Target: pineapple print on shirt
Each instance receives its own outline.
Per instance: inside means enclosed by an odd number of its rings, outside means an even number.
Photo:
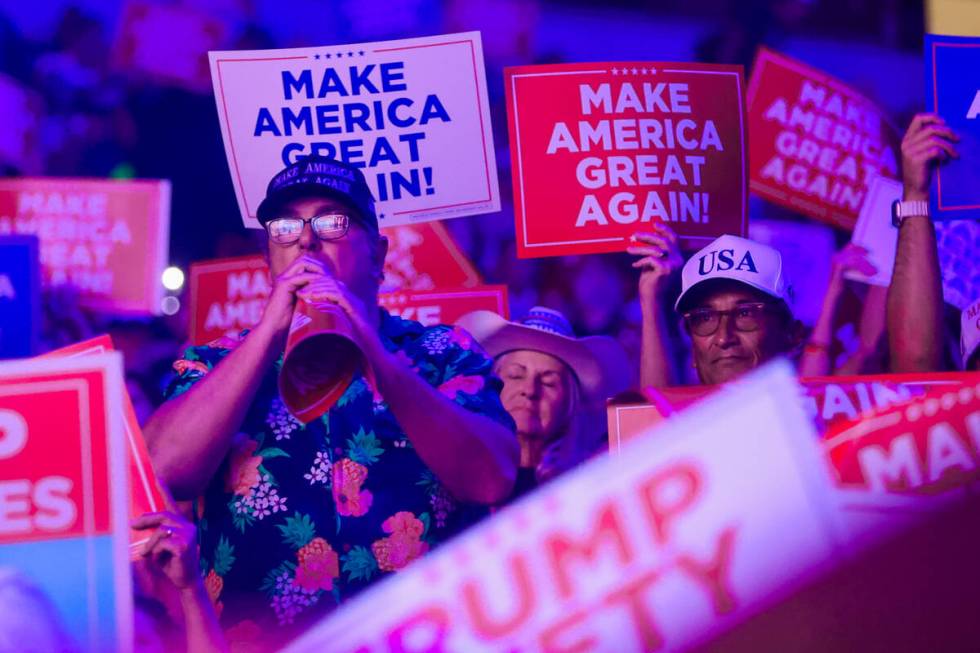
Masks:
[[[213,564],[203,567],[206,586],[226,627],[285,635],[314,621],[377,580],[404,567],[487,513],[486,508],[458,503],[422,461],[382,397],[363,377],[357,374],[333,408],[319,419],[302,426],[285,412],[276,390],[281,359],[267,372],[230,451],[204,496],[204,513],[197,518],[202,557]],[[491,375],[491,363],[467,334],[449,326],[427,327],[382,312],[381,335],[386,348],[451,400],[465,408],[487,416],[513,429],[513,422],[499,402],[500,381]],[[226,340],[187,350],[167,391],[168,398],[185,392],[228,354],[234,345]]]

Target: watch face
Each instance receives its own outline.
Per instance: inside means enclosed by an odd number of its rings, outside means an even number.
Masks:
[[[891,210],[892,222],[893,226],[898,227],[901,222],[900,210],[901,200],[895,200],[892,204]]]

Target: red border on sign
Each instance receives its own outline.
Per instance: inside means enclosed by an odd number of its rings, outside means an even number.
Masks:
[[[980,44],[966,43],[932,43],[932,58],[933,102],[933,106],[935,113],[939,113],[938,100],[938,85],[936,63],[936,51],[938,47],[957,48],[973,48],[980,47]],[[942,193],[942,184],[941,180],[942,166],[937,166],[936,171],[937,193],[937,205],[939,210],[961,210],[980,209],[980,204],[948,206],[943,206]]]
[[[238,188],[241,189],[242,200],[245,206],[247,215],[252,218],[252,213],[248,206],[248,199],[245,192],[237,159],[237,152],[234,145],[233,135],[226,102],[221,71],[221,63],[226,62],[282,61],[287,60],[308,59],[308,56],[296,56],[290,57],[251,58],[243,59],[217,59],[216,65],[219,87],[221,91],[221,96],[222,108],[228,133],[228,143],[232,153],[232,163],[234,167],[235,175],[238,182]]]
[[[91,424],[91,405],[89,395],[89,380],[80,377],[86,372],[101,374],[101,369],[79,371],[78,376],[53,375],[44,373],[16,376],[8,383],[0,384],[0,395],[23,395],[26,388],[33,394],[45,394],[57,392],[72,393],[77,404],[81,455],[81,476],[82,496],[81,517],[82,531],[81,535],[74,533],[51,534],[35,531],[28,535],[19,538],[18,542],[46,541],[79,538],[88,538],[112,534],[112,514],[110,514],[110,526],[106,532],[97,531],[95,523],[95,504],[93,446],[93,440]],[[95,576],[93,571],[95,563],[92,551],[87,551],[87,561],[90,577]],[[105,423],[109,424],[111,419],[107,415]]]
[[[141,430],[128,391],[122,391],[123,431],[126,442],[127,454],[138,472],[140,482],[151,511],[156,512],[165,508],[162,495],[158,498],[159,490],[149,477],[154,474],[150,461],[141,454],[140,441],[142,437]],[[37,358],[63,358],[70,359],[116,351],[110,335],[103,334],[93,338],[42,354]],[[129,546],[131,553],[135,552],[141,545],[150,539],[150,533],[145,534],[141,539],[135,539],[135,533],[131,532]],[[145,450],[145,441],[142,446]]]
[[[408,211],[395,212],[394,215],[404,215],[490,202],[493,198],[491,185],[489,160],[487,149],[486,129],[482,109],[482,96],[480,92],[479,77],[476,63],[474,43],[472,39],[453,41],[373,50],[372,53],[382,53],[451,45],[468,44],[470,49],[477,104],[477,110],[480,122],[485,174],[487,185],[487,197],[484,199],[439,206],[421,208]],[[228,133],[228,143],[232,153],[232,163],[248,217],[254,217],[249,205],[242,181],[233,139],[233,133],[226,103],[220,64],[227,62],[279,61],[284,60],[309,59],[308,55],[302,56],[237,59],[216,59],[216,65],[219,87],[221,91],[221,101]]]
[[[523,167],[523,146],[520,135],[519,114],[516,78],[561,76],[591,74],[608,74],[607,66],[618,62],[604,62],[594,64],[601,69],[591,70],[568,70],[534,73],[512,73],[510,77],[514,132],[516,143],[517,175],[520,199],[520,209],[519,218],[521,223],[523,240],[521,244],[524,248],[547,247],[596,243],[625,242],[629,238],[624,236],[595,239],[533,243],[528,242],[526,208]],[[739,104],[739,115],[742,177],[745,182],[742,186],[742,213],[741,234],[747,234],[748,224],[748,169],[748,153],[745,147],[745,108],[742,100]],[[661,65],[662,72],[671,73],[715,75],[734,75],[739,99],[743,98],[740,73],[735,71],[723,71],[670,68]],[[718,236],[681,236],[683,241],[714,241]],[[671,63],[668,64],[682,67],[683,63]]]

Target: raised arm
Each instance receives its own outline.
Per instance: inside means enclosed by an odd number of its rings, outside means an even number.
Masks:
[[[628,253],[642,257],[631,265],[641,270],[638,287],[641,310],[641,345],[640,382],[642,387],[665,387],[676,383],[670,352],[665,305],[666,296],[672,278],[683,264],[676,236],[670,228],[664,225],[654,224],[652,233],[636,233],[633,237],[633,244],[627,249]]]
[[[942,287],[935,231],[929,216],[908,217],[901,223],[893,275],[887,298],[887,328],[892,372],[926,372],[940,370],[942,365],[943,303]],[[953,143],[958,139],[938,115],[920,114],[913,119],[902,142],[904,201],[928,201],[932,169],[957,154]]]
[[[868,290],[863,306],[858,327],[858,349],[853,353],[832,372],[836,375],[855,375],[877,373],[885,370],[879,359],[879,348],[881,340],[885,333],[886,308],[888,288],[883,286],[873,285]],[[869,368],[869,364],[878,366]]]
[[[277,279],[260,324],[244,338],[243,342],[185,393],[164,403],[153,415],[143,429],[148,448],[156,472],[179,500],[193,499],[201,494],[227,453],[233,436],[238,430],[259,387],[262,377],[281,353],[292,315],[296,291],[314,279],[324,276],[320,265],[301,257],[288,267]]]
[[[147,565],[152,575],[164,578],[178,598],[182,614],[185,633],[186,651],[190,653],[222,653],[229,650],[210,599],[200,574],[196,532],[196,527],[178,514],[171,503],[166,511],[144,514],[132,522],[133,529],[151,532],[142,549],[143,563]]]
[[[799,374],[804,377],[829,375],[833,369],[830,353],[830,349],[833,343],[833,326],[840,300],[845,288],[846,280],[844,275],[849,270],[855,269],[867,275],[875,274],[874,266],[867,260],[867,253],[865,249],[850,242],[833,257],[830,280],[823,301],[822,308],[799,362]]]

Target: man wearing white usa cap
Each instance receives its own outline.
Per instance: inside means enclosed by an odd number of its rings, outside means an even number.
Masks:
[[[963,310],[961,317],[961,350],[963,366],[966,371],[980,371],[980,299]]]
[[[785,277],[780,253],[769,246],[732,235],[723,235],[698,252],[684,264],[681,274],[682,290],[673,308],[684,317],[684,325],[692,343],[693,363],[702,383],[714,384],[727,382],[773,358],[791,352],[801,343],[802,327],[792,316],[790,308],[791,292]],[[663,359],[663,348],[647,344],[664,342],[663,321],[653,319],[654,310],[644,310],[641,374],[644,383],[666,378],[667,361]],[[658,255],[655,241],[639,237],[652,246],[631,248],[632,253],[649,255],[636,266],[647,268],[642,262]],[[676,258],[675,245],[667,238],[659,256],[665,259]]]

